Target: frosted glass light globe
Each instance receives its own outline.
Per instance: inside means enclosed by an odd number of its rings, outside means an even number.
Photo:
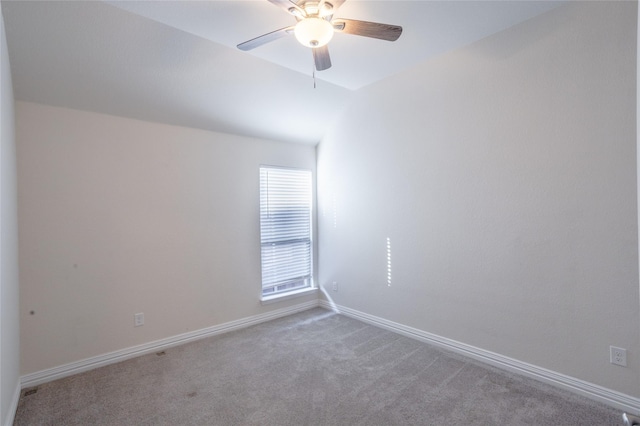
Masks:
[[[297,39],[303,46],[314,48],[320,47],[326,45],[332,38],[334,31],[331,23],[321,18],[312,17],[301,20],[296,24],[294,32]]]

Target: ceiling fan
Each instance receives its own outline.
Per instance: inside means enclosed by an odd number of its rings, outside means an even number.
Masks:
[[[295,25],[279,29],[265,34],[236,45],[240,50],[247,51],[294,33],[298,41],[303,45],[312,49],[316,71],[326,70],[332,66],[327,45],[333,36],[334,32],[339,32],[390,41],[396,41],[402,33],[402,27],[393,25],[339,18],[333,19],[333,14],[346,0],[323,0],[317,1],[297,0],[267,0],[275,5],[282,8],[295,17],[297,21]]]

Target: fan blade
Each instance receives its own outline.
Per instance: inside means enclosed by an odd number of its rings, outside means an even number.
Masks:
[[[244,42],[237,45],[237,48],[244,51],[248,51],[272,41],[285,37],[292,33],[295,27],[286,27],[260,36],[250,40]]]
[[[312,49],[315,65],[316,71],[322,71],[331,68],[331,62],[329,53],[327,45],[321,47]]]
[[[390,41],[396,41],[402,33],[402,27],[394,25],[385,24],[347,19],[338,18],[332,21],[335,31],[350,34],[379,39]]]

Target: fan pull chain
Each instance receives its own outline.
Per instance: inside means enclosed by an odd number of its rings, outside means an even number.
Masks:
[[[313,88],[316,89],[316,80],[315,71],[316,73],[315,67],[315,63],[314,65],[312,74],[313,80]]]

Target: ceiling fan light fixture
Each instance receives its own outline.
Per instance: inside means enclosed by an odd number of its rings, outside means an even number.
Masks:
[[[330,22],[320,18],[315,17],[311,17],[299,21],[296,25],[294,32],[297,39],[301,44],[307,47],[314,48],[321,47],[327,44],[333,36],[334,30]]]
[[[333,11],[333,6],[332,4],[328,2],[324,2],[321,7],[319,11],[319,15],[320,17],[324,17],[332,15]]]
[[[299,9],[295,7],[292,7],[288,9],[288,12],[295,16],[296,18],[303,19],[304,17],[304,16],[303,12]]]

